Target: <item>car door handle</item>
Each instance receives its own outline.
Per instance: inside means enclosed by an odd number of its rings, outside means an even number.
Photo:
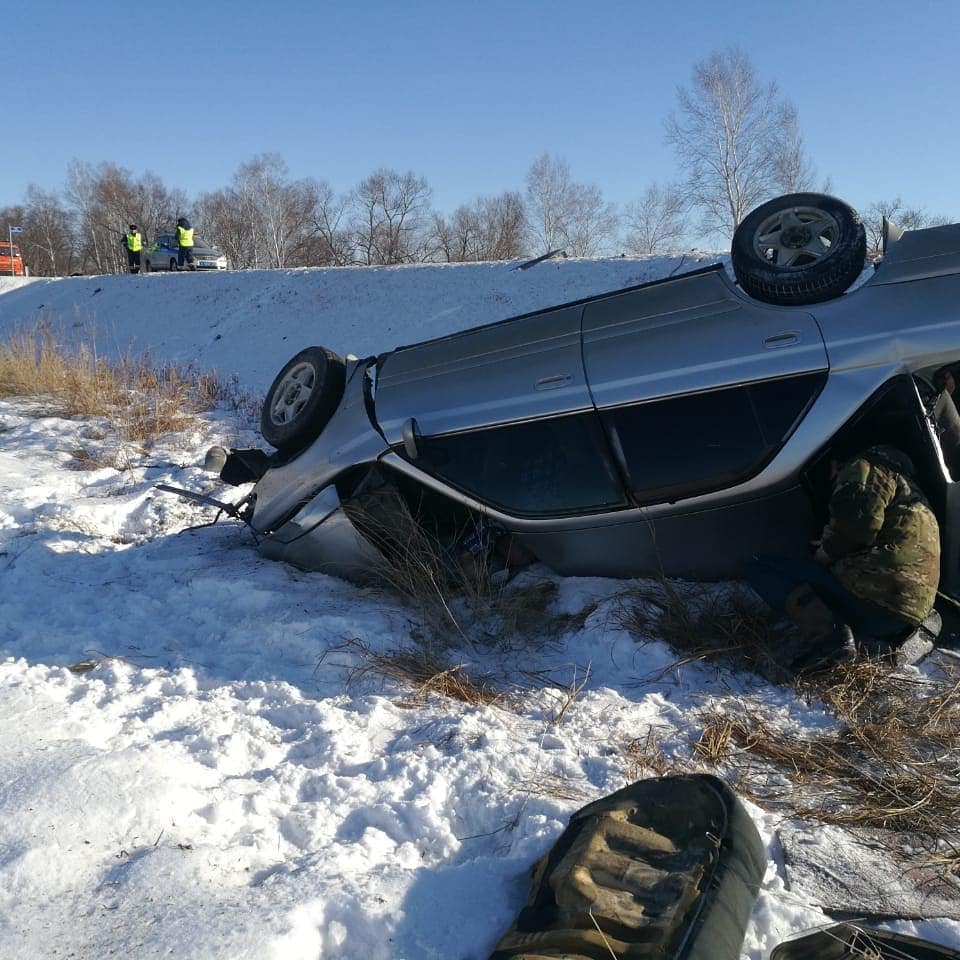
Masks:
[[[800,342],[799,334],[795,331],[787,331],[766,337],[763,341],[764,348],[775,348],[783,346],[792,345]]]
[[[414,460],[418,458],[419,454],[418,442],[419,432],[417,423],[414,418],[410,418],[403,424],[401,432],[404,449],[409,459]]]
[[[535,386],[535,390],[542,390],[558,388],[572,383],[572,376],[569,374],[556,374],[554,375],[542,378],[536,381]]]

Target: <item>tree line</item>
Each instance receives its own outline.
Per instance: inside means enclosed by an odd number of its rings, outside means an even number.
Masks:
[[[325,180],[291,178],[281,155],[267,152],[239,165],[227,187],[191,198],[149,171],[138,176],[114,163],[72,162],[59,192],[29,185],[22,203],[0,209],[0,235],[8,224],[22,226],[19,241],[26,265],[34,275],[126,272],[126,257],[119,241],[128,224],[136,223],[147,238],[169,231],[179,216],[187,216],[205,239],[220,247],[234,269],[245,269],[479,261],[532,257],[560,249],[570,256],[656,253],[688,247],[692,234],[727,243],[742,218],[761,202],[776,195],[814,189],[815,171],[802,139],[797,111],[773,82],[761,82],[749,58],[735,47],[711,55],[694,65],[690,85],[678,87],[675,108],[664,121],[664,134],[676,157],[677,181],[649,184],[636,199],[620,207],[605,200],[599,186],[576,182],[565,159],[545,152],[529,166],[522,189],[476,198],[446,215],[433,209],[430,183],[412,171],[378,168],[346,192],[337,192]],[[863,214],[873,250],[879,250],[883,215],[909,229],[946,221],[906,205],[898,198],[872,204]],[[816,188],[829,193],[829,179]]]

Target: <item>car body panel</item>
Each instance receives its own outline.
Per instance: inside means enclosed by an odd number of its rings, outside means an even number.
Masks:
[[[431,435],[593,408],[583,369],[580,340],[582,306],[578,305],[490,325],[398,350],[386,358],[377,377],[376,404],[378,422],[389,444],[403,442],[403,425],[412,415],[421,434]]]
[[[843,297],[805,307],[769,306],[746,297],[720,265],[504,320],[350,364],[343,401],[321,435],[297,456],[270,469],[255,487],[254,529],[278,546],[267,547],[304,566],[330,562],[320,544],[329,525],[342,545],[353,541],[344,531],[349,521],[327,492],[352,467],[373,463],[462,507],[498,521],[539,558],[560,573],[623,576],[658,573],[713,578],[739,576],[744,556],[760,551],[799,555],[823,521],[823,505],[812,494],[806,476],[827,456],[828,446],[867,416],[895,418],[898,436],[922,469],[922,483],[938,513],[944,547],[943,586],[960,593],[960,497],[912,376],[951,361],[960,363],[960,226],[908,232],[889,242],[885,258],[873,276]],[[682,490],[647,503],[631,487],[620,436],[609,425],[612,414],[697,397],[709,405],[723,392],[800,381],[812,384],[809,402],[772,439],[747,474],[730,475],[712,488]],[[565,419],[579,419],[608,440],[604,453],[628,489],[618,504],[535,515],[499,506],[470,482],[455,486],[422,450],[442,440],[482,444],[499,431]],[[657,431],[679,452],[691,445],[691,434],[680,425]],[[360,538],[355,567],[369,561],[369,545]]]
[[[950,275],[878,286],[867,284],[851,295],[821,305],[817,310],[817,318],[823,332],[832,371],[877,364],[883,365],[899,359],[913,370],[934,364],[945,355],[956,356],[960,337],[960,311],[957,306],[960,293],[960,272]]]
[[[362,579],[383,562],[378,550],[359,533],[345,512],[334,487],[328,486],[322,490],[300,511],[260,543],[260,551],[266,556],[309,569],[355,580]]]
[[[594,401],[599,408],[777,376],[828,369],[828,361],[823,339],[814,318],[801,310],[767,307],[745,298],[733,289],[722,266],[691,277],[672,279],[656,286],[603,297],[585,306],[583,320],[583,349],[585,366]]]
[[[270,469],[255,487],[256,499],[251,525],[259,534],[277,531],[286,520],[332,482],[346,469],[360,463],[373,462],[388,449],[381,434],[372,425],[366,408],[365,381],[369,361],[353,361],[347,366],[344,398],[322,434],[323,442],[315,442],[293,460]]]
[[[889,240],[885,245],[882,259],[873,275],[864,285],[880,286],[960,273],[960,224],[950,224],[916,230],[901,232],[895,228],[897,239]]]

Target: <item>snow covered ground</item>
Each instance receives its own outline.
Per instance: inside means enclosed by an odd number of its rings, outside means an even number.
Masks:
[[[37,402],[0,403],[0,958],[168,957],[299,960],[483,960],[525,899],[531,865],[554,842],[574,809],[652,771],[630,767],[627,745],[652,737],[667,757],[690,757],[703,708],[757,701],[797,728],[824,722],[820,710],[758,680],[696,665],[670,670],[676,655],[658,642],[639,643],[616,624],[619,581],[558,578],[540,566],[523,573],[512,585],[553,584],[556,592],[541,629],[520,645],[461,652],[466,668],[509,685],[527,679],[507,706],[470,706],[444,699],[415,700],[404,685],[362,670],[361,648],[383,654],[403,647],[416,627],[414,614],[392,595],[262,560],[245,529],[231,521],[200,527],[214,512],[156,491],[158,481],[222,495],[225,490],[197,467],[210,443],[256,442],[251,426],[225,410],[190,434],[173,436],[145,450],[118,443],[108,424],[49,416]],[[668,274],[677,259],[548,262],[521,273],[504,264],[0,281],[0,337],[43,321],[66,337],[94,337],[102,350],[212,366],[258,396],[288,357],[312,342],[359,355]],[[787,888],[773,815],[748,806],[769,851],[768,872],[748,929],[743,956],[759,960],[781,939],[827,920],[819,905]],[[960,922],[932,921],[898,926],[958,948]],[[587,678],[572,704],[567,693]]]

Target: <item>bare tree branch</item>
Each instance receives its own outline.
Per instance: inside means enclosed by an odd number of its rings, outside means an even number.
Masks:
[[[677,109],[665,122],[667,142],[671,144],[686,175],[684,187],[686,199],[701,212],[703,230],[729,238],[744,216],[761,202],[786,189],[800,189],[813,178],[798,130],[796,111],[789,102],[781,101],[776,83],[760,84],[748,56],[733,47],[722,53],[716,53],[695,65],[691,89],[680,87],[677,92]]]

